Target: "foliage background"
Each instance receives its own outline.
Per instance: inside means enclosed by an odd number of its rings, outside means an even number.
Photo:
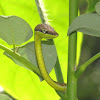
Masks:
[[[78,85],[78,99],[81,100],[100,100],[100,78],[99,80],[100,74],[100,59],[97,60],[87,67],[87,68],[83,75],[79,78]],[[83,38],[84,38],[83,41],[82,49],[80,59],[80,64],[84,63],[86,61],[94,55],[99,52],[100,52],[100,48],[99,44],[100,42],[100,38],[98,37],[94,37],[86,35],[84,35]],[[95,4],[98,2],[100,2],[100,0],[80,0],[79,4],[80,14],[88,13],[93,12],[95,12]]]
[[[14,64],[14,62],[10,59],[3,55],[3,50],[0,49],[0,84],[4,89],[6,91],[19,100],[34,100],[32,99],[41,100],[59,100],[60,98],[56,93],[45,81],[41,82],[40,81],[37,75],[30,71],[24,68]],[[67,55],[68,49],[67,51],[68,45],[68,39],[65,37],[67,36],[68,24],[69,18],[68,20],[69,10],[68,12],[69,6],[69,0],[44,0],[45,7],[47,12],[50,24],[51,24],[59,34],[58,38],[54,40],[56,46],[59,59],[64,78],[64,81],[67,82],[67,70],[64,69],[67,69]],[[40,19],[35,2],[35,0],[0,0],[0,15],[14,15],[18,16],[22,18],[29,23],[33,30],[34,32],[34,28],[37,24],[41,23]],[[100,98],[99,94],[100,94],[100,84],[98,77],[100,76],[99,73],[100,68],[98,67],[100,64],[100,60],[96,60],[98,61],[94,63],[91,65],[93,66],[88,68],[79,80],[78,85],[78,94],[79,100],[99,100]],[[80,64],[84,62],[89,58],[95,54],[100,51],[100,45],[99,47],[100,39],[100,38],[92,37],[85,35],[84,36],[84,40],[82,48],[80,63]],[[80,14],[82,14],[95,11],[95,6],[96,2],[100,1],[100,0],[80,0],[79,4]],[[0,39],[0,44],[2,44],[10,48],[12,48],[12,46],[7,45],[5,42]],[[54,69],[50,74],[51,77],[55,80],[56,80]],[[81,39],[79,35],[78,42],[80,44],[82,39]],[[34,39],[34,34],[33,37],[28,41],[33,41]],[[78,54],[80,50],[78,46]],[[94,70],[94,68],[95,64],[96,66]]]
[[[41,83],[37,75],[33,73],[26,69],[14,64],[14,62],[10,59],[3,55],[3,52],[0,48],[0,60],[1,58],[0,65],[0,84],[4,89],[14,97],[20,100],[34,100],[32,99],[41,100],[47,100],[52,99],[52,100],[56,99],[57,100],[60,98],[52,88],[44,81]],[[67,67],[67,40],[66,35],[67,37],[68,23],[68,3],[69,5],[68,0],[64,0],[60,1],[53,0],[53,2],[52,4],[52,0],[44,0],[45,8],[47,9],[48,17],[50,21],[51,24],[59,34],[59,37],[56,39],[54,41],[56,45],[57,49],[58,55],[63,73],[65,81],[66,83],[67,79],[67,70],[65,70]],[[22,18],[29,23],[33,30],[34,32],[34,28],[37,24],[41,23],[40,19],[35,2],[35,0],[0,0],[0,15],[5,15],[9,16],[10,15],[14,15],[18,16]],[[54,69],[50,74],[53,79],[56,80]],[[12,46],[7,45],[4,41],[0,40],[0,43],[8,47],[12,48]],[[33,37],[28,41],[33,41],[34,39],[34,34]]]

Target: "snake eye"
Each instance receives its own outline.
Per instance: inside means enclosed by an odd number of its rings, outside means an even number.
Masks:
[[[45,35],[47,32],[44,28],[42,31]]]

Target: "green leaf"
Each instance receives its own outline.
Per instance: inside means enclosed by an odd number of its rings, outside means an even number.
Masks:
[[[0,94],[0,100],[12,100],[10,97],[4,94]]]
[[[45,63],[47,71],[48,71],[49,74],[55,65],[56,63],[56,60],[57,56],[56,49],[53,43],[49,41],[42,41],[42,50]],[[29,61],[35,66],[38,67],[38,66],[35,53],[34,42],[31,42],[23,46],[16,48],[17,52],[23,57]],[[15,59],[10,55],[9,55],[5,52],[4,54],[11,58],[15,63],[26,68],[22,63]]]
[[[98,2],[95,7],[96,12],[100,15],[100,2]]]
[[[96,13],[91,13],[89,14],[85,14],[78,17],[74,20],[70,26],[68,31],[68,35],[72,34],[74,31],[78,31],[88,35],[93,36],[100,37],[100,16]]]
[[[18,100],[59,100],[60,98],[54,90],[44,81],[41,83],[39,79],[35,73],[33,73],[26,69],[17,65],[10,59],[2,54],[3,51],[0,48],[0,61],[1,59],[0,66],[0,75],[4,77],[0,77],[0,84],[4,89]],[[55,29],[59,34],[59,35],[60,36],[55,39],[54,40],[56,46],[59,59],[65,82],[67,81],[66,74],[67,76],[67,69],[66,71],[67,66],[67,62],[68,46],[68,40],[66,37],[66,32],[68,29],[69,25],[68,23],[69,19],[68,14],[69,16],[69,0],[43,0],[50,23]],[[38,24],[41,23],[40,19],[35,2],[35,0],[28,0],[30,1],[24,0],[1,0],[0,9],[0,14],[3,15],[14,15],[18,16],[22,18],[29,23],[30,26],[31,24],[31,27],[34,31],[34,27]],[[50,75],[54,80],[56,80],[55,73],[53,69]],[[6,43],[0,40],[0,44],[1,43],[6,46],[8,46]],[[28,41],[33,41],[33,38],[32,38]],[[82,36],[79,36],[79,39],[82,39],[80,37]],[[79,51],[80,47],[80,45],[78,48]],[[79,41],[78,43],[80,43],[80,40]]]
[[[0,38],[4,40],[5,41],[10,45],[14,44],[15,45],[19,45],[25,42],[26,41],[27,41],[32,37],[33,33],[31,28],[28,23],[21,18],[16,16],[0,16]]]

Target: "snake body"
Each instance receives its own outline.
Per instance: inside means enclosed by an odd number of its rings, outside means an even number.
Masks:
[[[52,87],[56,90],[61,91],[66,91],[66,87],[67,88],[66,84],[62,83],[64,84],[61,84],[52,80],[47,71],[45,65],[43,57],[42,52],[41,42],[42,38],[48,39],[52,39],[57,37],[58,35],[58,33],[54,30],[55,29],[47,24],[38,24],[35,28],[34,32],[35,30],[35,37],[34,35],[35,39],[35,50],[38,63],[40,71],[45,81]]]

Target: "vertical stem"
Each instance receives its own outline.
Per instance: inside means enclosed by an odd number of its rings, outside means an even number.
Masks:
[[[14,42],[13,45],[13,50],[15,54],[15,47],[16,49]]]
[[[61,69],[58,58],[57,56],[57,60],[55,65],[54,68],[56,74],[57,80],[59,83],[64,83],[63,77]],[[67,97],[66,96],[64,92],[60,91],[56,91],[56,92],[61,98],[61,100],[66,100]]]
[[[67,82],[68,80],[67,85],[67,100],[76,100],[77,98],[77,79],[75,78],[74,71],[75,73],[74,69],[76,66],[76,57],[77,43],[77,34],[75,33],[69,36],[69,40],[68,55],[68,69]],[[69,26],[71,24],[74,19],[78,16],[78,0],[69,0]]]
[[[57,80],[59,83],[64,83],[63,77],[61,69],[58,58],[57,56],[57,60],[55,65],[54,68],[56,74]]]
[[[49,23],[48,20],[46,12],[43,1],[41,0],[35,0],[38,10],[40,17],[42,23]]]

